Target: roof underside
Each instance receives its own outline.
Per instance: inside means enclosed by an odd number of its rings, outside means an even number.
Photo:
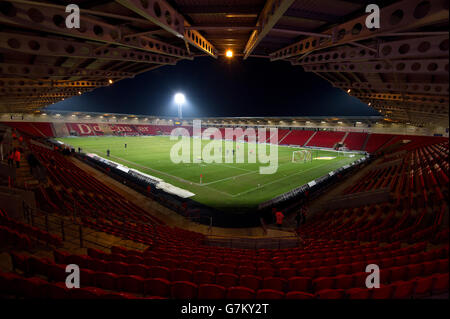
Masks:
[[[232,49],[237,57],[248,58],[254,57],[288,61],[295,67],[301,67],[308,72],[313,72],[378,110],[390,120],[415,124],[443,124],[448,122],[448,0],[412,0],[379,2],[381,28],[369,30],[366,26],[366,4],[371,2],[360,0],[109,0],[63,0],[31,1],[0,1],[0,112],[31,112],[59,101],[165,65],[173,65],[182,59],[192,59],[198,56],[206,55],[221,59],[227,49]],[[65,21],[68,14],[65,10],[68,4],[77,4],[81,10],[81,28],[66,28]]]

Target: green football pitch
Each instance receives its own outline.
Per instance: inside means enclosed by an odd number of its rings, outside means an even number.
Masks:
[[[252,208],[261,203],[292,190],[343,166],[357,160],[363,156],[356,153],[352,155],[324,150],[312,150],[312,160],[305,162],[292,162],[292,155],[294,151],[302,149],[284,146],[277,146],[278,158],[278,168],[275,174],[260,174],[259,168],[269,164],[258,163],[248,163],[247,156],[248,144],[229,141],[222,141],[225,154],[225,143],[233,143],[232,148],[245,147],[246,159],[244,163],[216,163],[184,163],[176,164],[171,161],[170,154],[171,148],[178,141],[172,141],[166,136],[150,136],[146,137],[74,137],[57,139],[75,148],[81,147],[83,152],[96,154],[105,158],[107,149],[111,152],[109,159],[142,172],[162,179],[166,182],[189,191],[195,194],[191,199],[212,207],[228,210],[234,207],[245,208]],[[202,140],[202,148],[210,141]],[[268,144],[266,154],[270,153]],[[200,174],[203,178],[200,184]]]

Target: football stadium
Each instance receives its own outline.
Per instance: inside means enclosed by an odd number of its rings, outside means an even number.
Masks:
[[[145,299],[147,309],[164,307],[174,315],[219,317],[224,314],[266,314],[273,318],[290,306],[307,305],[334,298],[349,304],[365,298],[371,308],[377,299],[449,301],[449,130],[448,126],[449,94],[449,8],[447,0],[400,0],[378,1],[346,0],[72,0],[1,0],[0,13],[0,297],[6,300],[39,299]],[[263,310],[247,309],[244,305],[265,305]]]

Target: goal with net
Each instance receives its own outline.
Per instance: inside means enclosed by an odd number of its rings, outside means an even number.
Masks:
[[[302,163],[312,161],[313,157],[312,156],[312,152],[309,150],[297,150],[299,151],[294,151],[292,154],[292,162],[295,163]]]

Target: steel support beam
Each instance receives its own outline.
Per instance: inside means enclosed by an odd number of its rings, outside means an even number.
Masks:
[[[327,30],[323,33],[333,36],[329,39],[316,37],[310,37],[278,50],[271,54],[272,60],[278,60],[300,55],[308,52],[322,49],[347,43],[376,37],[388,33],[397,32],[410,29],[414,29],[431,24],[435,23],[448,21],[448,4],[443,0],[432,0],[425,2],[422,0],[405,0],[393,4],[380,10],[380,23],[382,27],[378,29],[370,30],[365,25],[367,14]]]
[[[354,92],[350,95],[361,99],[376,100],[396,101],[422,104],[439,105],[443,105],[448,106],[449,100],[448,96],[435,96],[429,95],[407,94],[403,94],[381,93],[364,93]]]
[[[379,92],[390,92],[394,91],[408,93],[416,93],[439,95],[448,95],[449,83],[443,84],[415,83],[402,83],[398,85],[394,83],[389,83],[355,82],[351,83],[343,82],[333,82],[333,86],[340,88],[344,90],[352,89],[373,90]]]
[[[428,60],[401,60],[387,61],[350,63],[352,62],[317,64],[309,65],[303,65],[304,70],[307,72],[317,72],[338,73],[345,72],[368,73],[392,73],[415,74],[442,75],[448,75],[448,59],[430,59]],[[295,62],[291,64],[298,65]]]
[[[180,14],[169,4],[164,0],[114,0],[118,3],[141,16],[162,28],[168,32],[180,38],[184,38],[184,17]]]
[[[296,0],[267,0],[267,1],[263,9],[258,18],[257,25],[257,30],[253,31],[248,41],[244,50],[244,59],[247,59],[248,57],[258,45],[261,41],[270,31],[289,8]]]
[[[99,81],[65,81],[43,80],[35,80],[15,78],[0,78],[0,87],[14,87],[21,88],[25,87],[44,88],[90,88],[102,86],[106,86],[110,85],[107,80]]]
[[[415,58],[444,57],[449,55],[448,46],[448,36],[439,35],[441,36],[418,38],[380,43],[379,47],[374,48],[378,53],[362,48],[339,48],[311,54],[298,60],[299,65],[322,63],[326,63],[350,61],[381,60],[392,59]]]
[[[215,58],[219,57],[218,56],[218,52],[216,48],[199,32],[195,30],[186,30],[185,33],[184,38],[188,43],[192,45],[198,49]]]
[[[173,57],[136,50],[121,48],[117,48],[99,47],[93,44],[76,42],[68,40],[55,39],[2,32],[0,32],[0,47],[6,49],[35,55],[60,56],[86,58],[128,61],[141,63],[164,64],[169,64],[174,65],[179,60]]]
[[[190,26],[190,25],[181,14],[180,14],[169,4],[164,0],[115,0],[117,2],[143,17],[179,38],[186,40],[192,45],[211,56],[217,58],[217,51],[214,47],[205,37],[195,30],[185,30],[185,26]]]
[[[154,39],[142,36],[123,39],[121,29],[117,27],[84,15],[80,16],[80,28],[74,28],[70,29],[65,26],[65,18],[67,14],[63,8],[57,8],[42,6],[38,3],[32,4],[4,2],[3,8],[0,12],[0,22],[24,27],[42,32],[43,31],[83,39],[133,48],[145,51],[173,56],[180,58],[189,58],[185,50]]]
[[[44,65],[20,64],[0,63],[0,74],[4,76],[17,76],[35,78],[49,77],[52,78],[71,77],[75,76],[80,77],[99,78],[103,79],[128,78],[134,77],[134,74],[126,72],[102,70],[94,70],[82,68],[73,68],[59,67]]]
[[[91,91],[96,88],[90,87],[84,87],[80,88],[68,87],[64,88],[58,87],[0,87],[0,95],[6,96],[10,95],[21,94],[30,94],[37,95],[35,94],[54,93],[68,93],[72,95],[79,95],[83,93]]]

